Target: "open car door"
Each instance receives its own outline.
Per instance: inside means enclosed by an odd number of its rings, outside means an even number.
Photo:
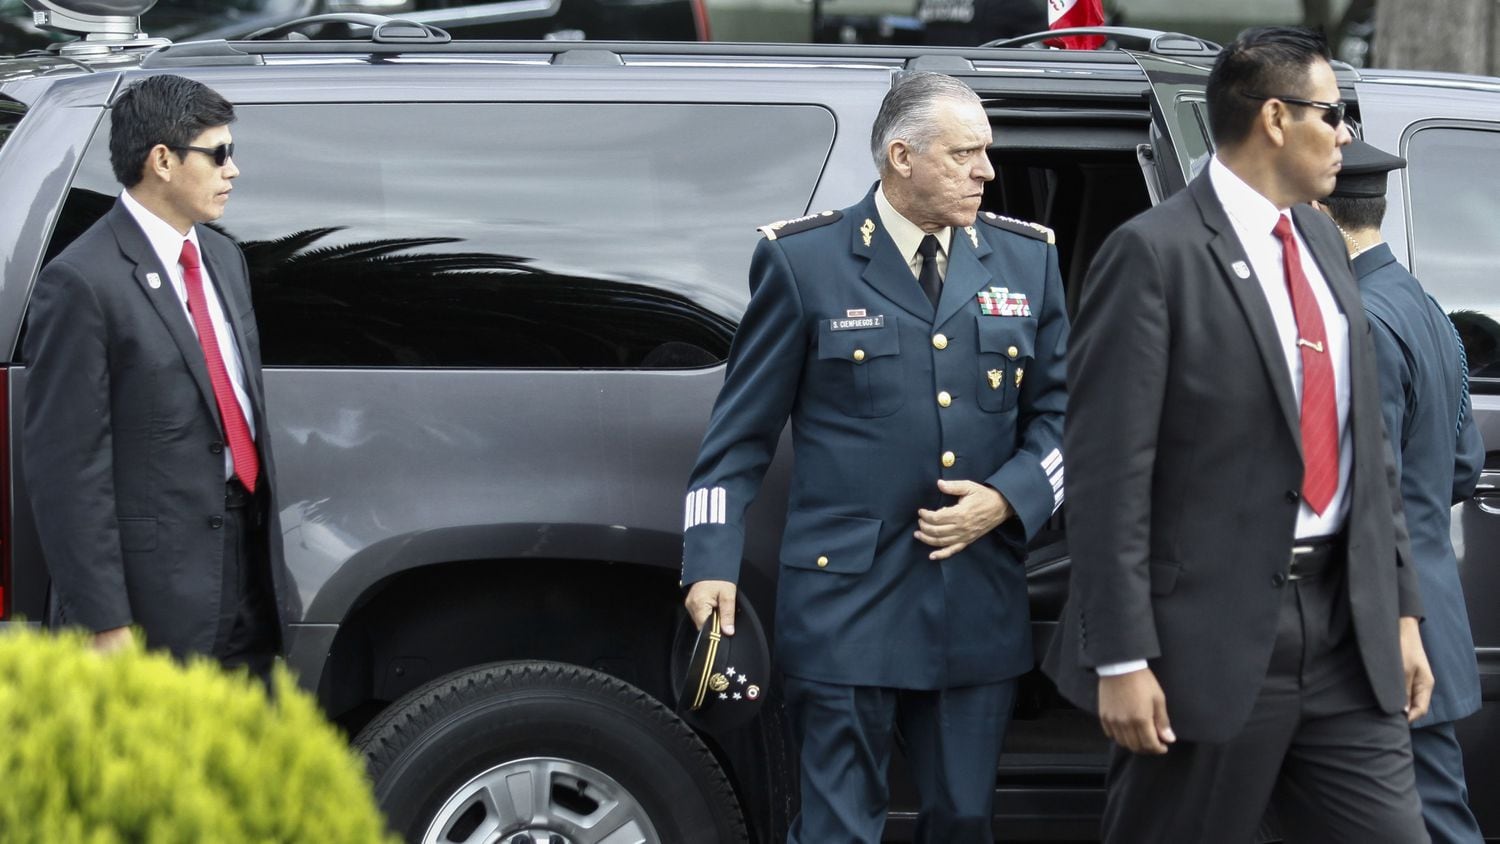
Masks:
[[[1182,188],[1207,164],[1213,148],[1209,133],[1205,92],[1213,56],[1195,56],[1190,59],[1136,51],[1126,51],[1144,71],[1150,83],[1151,121],[1148,142],[1137,149],[1154,205]]]

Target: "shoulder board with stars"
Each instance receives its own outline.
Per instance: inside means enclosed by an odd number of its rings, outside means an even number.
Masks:
[[[824,211],[794,219],[775,222],[758,228],[769,240],[775,240],[779,237],[783,237],[820,227],[838,221],[843,216],[841,211]]]
[[[1039,240],[1043,240],[1049,244],[1055,244],[1055,234],[1053,230],[1041,224],[1017,219],[995,214],[987,211],[979,214],[978,219],[993,227],[1019,234]]]

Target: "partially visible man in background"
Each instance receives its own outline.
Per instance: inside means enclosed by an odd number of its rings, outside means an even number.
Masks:
[[[1479,710],[1481,699],[1477,663],[1450,531],[1451,505],[1472,495],[1483,467],[1484,445],[1469,408],[1466,365],[1456,331],[1442,308],[1398,261],[1380,235],[1389,172],[1405,166],[1406,161],[1356,139],[1346,149],[1334,191],[1322,204],[1342,233],[1354,268],[1375,347],[1384,416],[1401,479],[1401,493],[1426,616],[1419,630],[1435,679],[1428,715],[1412,724],[1412,749],[1424,823],[1435,844],[1483,841],[1468,799],[1462,756],[1454,722]]]

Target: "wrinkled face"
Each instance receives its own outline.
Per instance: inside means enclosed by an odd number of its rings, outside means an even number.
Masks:
[[[1342,159],[1341,148],[1352,140],[1348,127],[1342,123],[1336,130],[1324,121],[1324,110],[1306,105],[1286,104],[1292,120],[1285,124],[1285,141],[1279,165],[1283,183],[1297,203],[1327,197],[1333,190]],[[1304,90],[1296,95],[1302,98],[1323,102],[1337,102],[1341,96],[1334,73],[1326,61],[1318,58],[1310,65]]]
[[[906,194],[908,208],[902,212],[917,225],[930,229],[952,226],[961,227],[972,225],[980,208],[984,184],[994,178],[995,173],[986,153],[992,139],[992,131],[986,114],[978,103],[943,98],[937,105],[939,131],[923,151],[910,150],[907,159],[910,165],[909,185]]]
[[[170,178],[165,187],[165,196],[175,216],[187,223],[206,223],[222,218],[232,187],[230,182],[240,174],[232,158],[226,160],[223,166],[216,165],[214,156],[200,151],[183,150],[179,161],[175,150],[171,158]],[[233,138],[227,125],[206,129],[190,142],[190,146],[209,149],[231,142]]]

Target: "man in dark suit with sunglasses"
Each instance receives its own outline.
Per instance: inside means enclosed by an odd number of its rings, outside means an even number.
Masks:
[[[1408,721],[1424,713],[1433,682],[1417,629],[1422,608],[1383,419],[1375,353],[1353,275],[1337,229],[1307,203],[1331,192],[1350,136],[1325,42],[1305,29],[1263,28],[1247,31],[1220,53],[1207,84],[1207,100],[1216,149],[1208,168],[1182,191],[1117,229],[1099,250],[1085,281],[1068,356],[1069,395],[1063,449],[1068,456],[1069,541],[1073,567],[1068,604],[1044,665],[1065,696],[1097,714],[1112,742],[1103,833],[1105,842],[1251,842],[1268,804],[1275,803],[1288,841],[1426,842],[1415,789]]]
[[[125,189],[114,207],[46,266],[36,284],[28,317],[22,461],[42,549],[51,577],[50,622],[91,630],[95,646],[106,651],[125,646],[141,629],[147,644],[178,655],[206,654],[265,679],[283,639],[284,623],[294,613],[276,521],[258,339],[243,256],[234,241],[203,225],[221,217],[238,171],[233,160],[233,106],[211,89],[180,76],[160,75],[130,85],[111,107],[110,164]]]

